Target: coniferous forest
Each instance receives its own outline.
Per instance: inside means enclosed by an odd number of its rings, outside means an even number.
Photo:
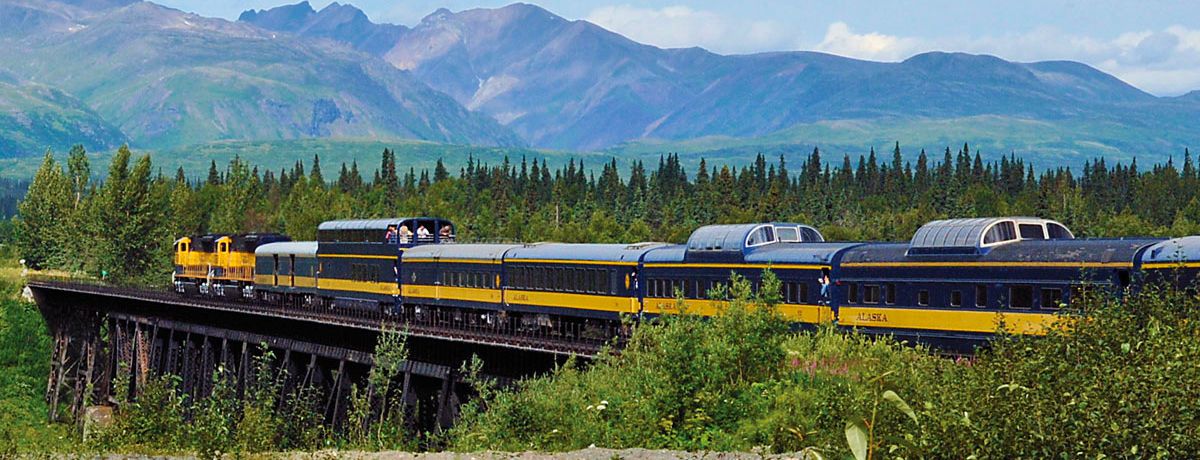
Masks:
[[[394,153],[385,149],[378,164],[323,165],[319,157],[295,163],[290,170],[266,171],[236,159],[226,165],[211,164],[206,174],[180,169],[171,173],[155,169],[149,157],[121,148],[105,175],[92,171],[82,146],[72,149],[64,166],[47,154],[9,230],[30,267],[86,272],[119,280],[163,280],[169,269],[169,249],[175,237],[211,232],[278,231],[299,239],[312,239],[319,222],[336,219],[420,215],[441,216],[456,221],[461,241],[683,242],[696,227],[712,223],[790,221],[816,225],[829,240],[907,240],[923,222],[946,217],[1025,215],[1059,219],[1079,236],[1180,235],[1200,234],[1200,175],[1189,151],[1182,152],[1182,162],[1149,165],[1088,162],[1081,172],[1059,167],[1039,169],[1013,154],[988,163],[967,145],[935,154],[902,152],[898,142],[889,154],[831,156],[818,150],[773,158],[759,155],[751,165],[736,168],[699,161],[699,167],[688,171],[675,154],[664,154],[656,164],[610,162],[598,165],[570,162],[552,166],[544,160],[521,158],[497,164],[444,165],[440,160],[434,170],[396,170]]]

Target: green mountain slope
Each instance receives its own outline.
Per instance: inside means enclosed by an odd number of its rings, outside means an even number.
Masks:
[[[352,137],[406,138],[479,145],[521,145],[524,141],[488,117],[471,113],[449,98],[378,59],[334,43],[281,36],[246,25],[189,14],[150,3],[138,3],[85,16],[76,29],[10,39],[0,52],[0,66],[27,79],[49,82],[79,97],[129,136],[135,147],[164,148],[220,140]]]
[[[37,153],[50,149],[65,151],[72,145],[81,144],[90,149],[110,149],[126,141],[125,135],[117,128],[104,120],[81,101],[59,90],[41,85],[17,81],[0,74],[0,158],[10,157],[27,152]]]

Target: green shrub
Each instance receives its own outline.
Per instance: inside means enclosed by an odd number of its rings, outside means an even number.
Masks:
[[[75,438],[69,425],[48,423],[47,418],[48,408],[43,398],[49,369],[52,342],[37,308],[34,304],[18,299],[19,286],[6,279],[0,279],[0,370],[0,431],[0,459],[10,455],[65,451],[74,448]],[[8,269],[8,265],[16,265],[8,260],[1,260],[0,270]]]
[[[1200,454],[1200,332],[1200,298],[1186,291],[1153,287],[1120,299],[1096,295],[1086,301],[1087,316],[1042,339],[1012,338],[997,343],[992,352],[982,355],[956,385],[930,399],[928,446],[951,457],[971,454],[993,458],[1067,456],[1080,457],[1195,457]]]
[[[1200,299],[1191,291],[1151,288],[1119,298],[1092,295],[1084,301],[1084,315],[1070,313],[1045,337],[998,336],[991,348],[970,359],[941,357],[926,349],[822,326],[816,332],[789,333],[761,297],[755,297],[743,279],[734,282],[734,298],[724,312],[708,321],[688,315],[665,317],[639,325],[628,347],[619,354],[603,354],[585,369],[573,361],[549,375],[524,381],[511,390],[487,392],[464,411],[462,420],[451,432],[451,446],[458,450],[569,450],[590,446],[743,451],[762,448],[778,452],[816,451],[830,457],[979,458],[1112,457],[1194,457],[1200,454]]]
[[[603,354],[586,370],[580,369],[573,360],[547,377],[523,381],[517,391],[504,391],[467,405],[460,423],[450,434],[455,449],[562,450],[581,448],[594,444],[609,447],[637,447],[729,450],[745,446],[736,435],[740,424],[748,415],[746,402],[762,392],[756,382],[774,380],[782,370],[786,355],[782,345],[788,325],[772,308],[778,296],[754,296],[747,281],[736,277],[732,286],[733,298],[723,312],[710,320],[687,314],[664,316],[639,326],[621,354]],[[771,275],[765,279],[763,292],[778,292],[778,281]]]

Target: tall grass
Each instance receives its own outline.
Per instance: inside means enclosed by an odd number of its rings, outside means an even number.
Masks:
[[[50,423],[47,419],[48,409],[43,399],[49,368],[52,343],[36,305],[19,299],[19,267],[5,258],[0,271],[0,457],[10,454],[27,454],[37,452],[54,452],[72,449],[75,444],[75,434],[68,425]]]

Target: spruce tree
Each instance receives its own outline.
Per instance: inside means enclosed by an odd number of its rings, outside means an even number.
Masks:
[[[47,151],[41,166],[36,173],[24,199],[18,207],[18,218],[16,222],[17,241],[21,256],[29,268],[40,269],[56,266],[63,261],[63,243],[68,236],[81,237],[83,236],[64,228],[72,205],[70,184],[63,176],[61,168],[53,158],[52,152]]]
[[[319,155],[314,155],[313,163],[310,174],[310,181],[316,186],[324,188],[325,184],[325,180],[324,180],[320,166],[320,162]]]

